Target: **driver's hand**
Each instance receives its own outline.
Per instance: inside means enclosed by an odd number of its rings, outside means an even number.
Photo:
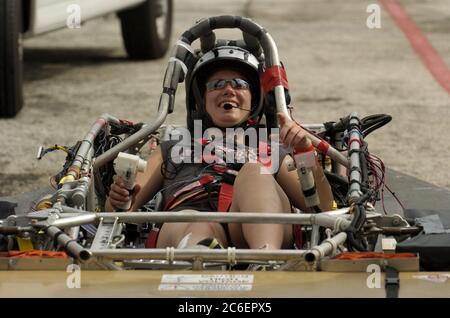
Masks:
[[[136,184],[131,194],[127,187],[126,189],[124,182],[120,176],[114,175],[113,178],[113,182],[110,188],[109,199],[110,203],[114,209],[118,209],[121,205],[122,206],[130,200],[131,197],[132,201],[132,205],[133,205],[135,197],[140,190],[141,189],[140,185]]]
[[[306,131],[299,125],[295,121],[291,120],[288,116],[283,113],[279,112],[277,115],[280,126],[279,140],[287,147],[291,147],[294,149],[304,149],[310,147],[312,144],[310,140],[307,136]]]

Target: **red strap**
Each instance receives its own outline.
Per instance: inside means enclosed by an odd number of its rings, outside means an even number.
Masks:
[[[148,236],[144,244],[145,248],[156,248],[157,240],[159,233],[159,229],[157,228],[152,228],[148,235]]]
[[[272,67],[267,69],[262,73],[261,78],[261,84],[264,94],[265,96],[277,86],[281,85],[285,88],[288,89],[288,82],[285,70],[279,65],[276,65]]]
[[[303,240],[301,228],[301,225],[297,224],[293,224],[293,232],[295,243],[297,249],[302,249],[303,245]]]
[[[219,165],[215,165],[211,168],[214,168],[212,169],[222,174],[226,172],[227,168],[226,166]]]
[[[218,200],[218,212],[227,212],[229,208],[231,205],[233,193],[233,186],[227,183],[223,182],[220,189]]]
[[[270,157],[271,152],[271,148],[269,144],[263,141],[259,141],[259,143],[258,152],[259,156],[265,156],[269,155]]]
[[[209,183],[213,181],[214,180],[214,176],[210,175],[206,175],[202,176],[199,180],[200,185],[204,185]]]
[[[249,118],[247,121],[247,125],[252,126],[252,125],[256,125],[258,122],[257,120]]]
[[[194,141],[202,145],[206,145],[210,143],[211,142],[207,139],[205,138],[200,138],[198,139],[194,139]]]
[[[296,154],[310,152],[310,151],[314,151],[314,147],[311,143],[308,147],[304,148],[298,148],[294,149],[294,155]]]
[[[271,153],[271,149],[270,145],[262,141],[259,141],[258,154],[257,161],[267,168],[269,168],[269,170],[272,166]]]
[[[329,148],[329,144],[325,141],[322,140],[317,146],[318,147],[316,147],[318,151],[324,154],[327,154]]]

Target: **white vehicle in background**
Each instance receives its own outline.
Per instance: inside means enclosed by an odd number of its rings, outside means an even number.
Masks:
[[[162,57],[166,53],[169,44],[172,26],[172,0],[0,0],[0,117],[13,117],[19,112],[23,105],[22,72],[23,55],[22,50],[22,40],[37,35],[66,27],[71,15],[77,13],[69,8],[79,8],[81,22],[104,15],[116,12],[120,20],[123,40],[128,56],[133,59],[154,59]]]

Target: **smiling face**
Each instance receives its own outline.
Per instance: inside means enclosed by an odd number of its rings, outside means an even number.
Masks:
[[[206,111],[210,116],[215,125],[220,128],[224,128],[233,127],[245,121],[249,117],[251,108],[251,93],[250,89],[240,88],[233,88],[229,82],[222,88],[218,88],[210,90],[206,89],[205,94],[205,105]],[[247,80],[241,73],[231,70],[219,70],[211,75],[206,81],[209,82],[216,80],[221,80],[242,79]],[[229,104],[234,107],[224,107],[225,104]]]

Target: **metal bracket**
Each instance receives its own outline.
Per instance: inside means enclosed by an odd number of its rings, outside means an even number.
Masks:
[[[101,218],[97,231],[92,244],[91,249],[97,250],[113,248],[115,247],[114,242],[114,238],[120,235],[122,231],[122,224],[118,222],[118,218],[115,218],[113,222],[105,220],[106,219]]]

